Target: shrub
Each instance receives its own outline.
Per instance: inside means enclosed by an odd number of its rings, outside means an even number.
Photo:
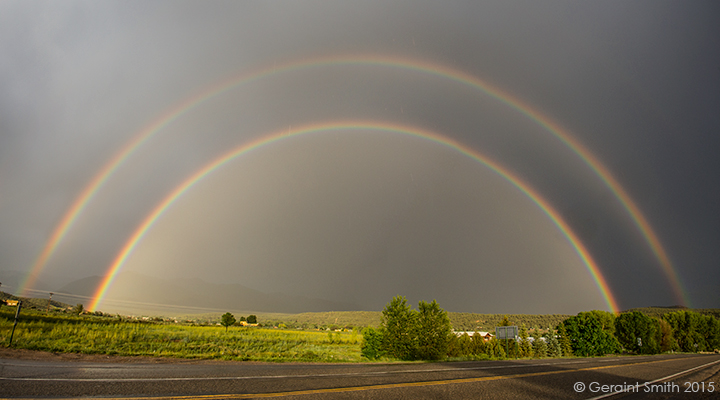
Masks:
[[[382,345],[382,334],[378,331],[371,327],[367,327],[363,332],[363,341],[361,347],[361,352],[362,356],[370,360],[374,360],[382,356],[383,353],[381,349]]]

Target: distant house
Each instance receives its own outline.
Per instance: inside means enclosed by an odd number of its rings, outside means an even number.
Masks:
[[[459,337],[465,334],[472,337],[473,336],[477,333],[478,335],[482,337],[485,342],[489,341],[493,336],[490,332],[481,331],[477,332],[471,331],[452,331]]]
[[[17,306],[18,304],[18,300],[14,300],[9,299],[4,301],[7,306]]]
[[[258,326],[258,323],[250,324],[246,322],[248,321],[241,321],[239,322],[241,326],[247,326],[254,327]]]

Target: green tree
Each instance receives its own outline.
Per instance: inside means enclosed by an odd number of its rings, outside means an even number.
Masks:
[[[706,348],[709,352],[715,349],[720,349],[720,320],[709,315],[703,315],[704,323],[700,332],[705,339],[706,343]]]
[[[450,321],[446,312],[440,308],[437,302],[434,299],[430,304],[423,301],[419,302],[418,310],[415,323],[415,334],[417,337],[417,349],[416,357],[427,360],[437,360],[446,357],[448,345],[452,331]]]
[[[676,342],[677,349],[686,352],[692,352],[705,351],[707,343],[705,339],[701,333],[703,320],[702,315],[691,311],[679,311],[666,314],[662,317],[671,325]]]
[[[569,337],[564,323],[560,323],[558,326],[557,333],[559,337],[559,342],[561,350],[561,355],[566,357],[572,355],[572,343],[570,337]]]
[[[81,315],[84,311],[84,307],[82,303],[77,303],[72,312],[75,314]]]
[[[247,323],[250,324],[254,324],[258,323],[257,320],[257,316],[255,315],[249,315],[247,318]]]
[[[381,332],[371,327],[363,329],[363,341],[361,347],[361,355],[370,360],[374,360],[382,356],[382,336]]]
[[[519,357],[532,357],[532,346],[529,340],[529,337],[527,329],[523,324],[519,330],[520,343],[519,344]]]
[[[659,321],[644,314],[638,311],[634,311],[621,314],[615,321],[616,334],[615,335],[621,345],[628,350],[640,354],[656,354],[660,352],[660,343],[662,339],[662,335]]]
[[[417,344],[416,331],[415,326],[417,317],[417,313],[408,306],[405,296],[396,296],[386,306],[382,313],[381,331],[382,335],[382,350],[389,356],[402,360],[410,360],[414,358],[416,354]]]
[[[461,337],[454,335],[450,338],[448,343],[447,350],[447,357],[459,357],[465,354],[463,348],[466,344],[461,342]]]
[[[476,331],[471,338],[472,341],[471,352],[474,355],[478,355],[486,353],[486,343],[483,337]]]
[[[661,352],[667,352],[676,349],[676,343],[673,334],[672,326],[664,319],[660,319],[659,322],[660,330],[661,334],[660,349]]]
[[[553,329],[549,329],[545,336],[547,343],[547,355],[550,357],[560,357],[563,355],[561,346],[558,340],[558,333]]]
[[[570,340],[573,353],[582,356],[600,356],[618,351],[619,345],[616,338],[605,330],[601,321],[593,312],[581,312],[577,316],[571,317],[564,321],[563,324],[567,332],[567,336]]]
[[[226,333],[227,331],[229,326],[233,325],[236,321],[235,317],[231,313],[227,312],[228,313],[223,314],[221,318],[221,325],[225,327],[226,327]]]
[[[532,338],[533,338],[532,345],[533,356],[537,358],[542,358],[547,357],[548,353],[548,346],[546,340],[546,338],[542,336],[537,329],[533,331]]]
[[[486,344],[485,348],[485,352],[489,357],[494,358],[505,358],[506,354],[504,344],[499,340],[495,338],[491,338]]]
[[[593,310],[586,313],[591,314],[597,318],[601,325],[602,329],[610,335],[614,335],[616,331],[615,327],[616,315],[611,312],[599,310]]]

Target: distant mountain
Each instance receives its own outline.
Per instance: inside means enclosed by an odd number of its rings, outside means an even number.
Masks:
[[[2,283],[0,290],[9,293],[17,293],[19,290],[21,285],[28,276],[28,273],[15,270],[0,270],[0,283]],[[33,289],[44,291],[52,290],[51,286],[42,280],[34,279]]]
[[[92,276],[84,278],[69,283],[61,288],[57,289],[57,293],[65,293],[77,295],[81,296],[92,297],[99,286],[102,279],[102,277],[98,276]]]
[[[293,313],[325,311],[351,311],[360,310],[359,305],[300,296],[287,295],[280,293],[266,293],[238,284],[217,284],[189,278],[164,279],[131,272],[121,272],[115,279],[104,303],[116,310],[123,307],[116,305],[122,302],[135,302],[134,309],[140,308],[140,303],[146,303],[150,309],[155,305],[160,307],[164,306],[189,307],[266,312]],[[99,286],[102,277],[92,276],[69,283],[61,288],[57,292],[92,297]]]

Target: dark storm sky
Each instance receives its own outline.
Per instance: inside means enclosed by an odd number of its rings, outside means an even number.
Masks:
[[[720,135],[720,7],[717,2],[615,1],[559,2],[313,2],[66,2],[2,1],[0,13],[0,271],[28,272],[63,216],[98,171],[135,135],[177,104],[225,80],[261,68],[314,57],[363,54],[412,59],[445,66],[470,74],[517,98],[567,130],[610,170],[643,212],[669,256],[692,307],[720,307]],[[251,152],[194,187],[159,220],[126,263],[126,269],[156,276],[195,276],[213,282],[242,284],[260,289],[355,303],[366,309],[379,309],[395,294],[405,294],[412,302],[435,299],[450,311],[550,313],[606,308],[596,284],[562,233],[532,201],[487,168],[447,148],[420,139],[392,134],[342,131],[296,137]],[[657,259],[617,198],[576,154],[531,119],[481,92],[439,76],[373,65],[325,65],[277,74],[228,91],[192,108],[133,153],[90,201],[43,268],[38,280],[58,286],[91,275],[102,275],[145,216],[179,183],[224,152],[279,129],[332,120],[358,119],[410,125],[437,132],[497,160],[529,183],[563,216],[597,262],[621,308],[680,303]]]

